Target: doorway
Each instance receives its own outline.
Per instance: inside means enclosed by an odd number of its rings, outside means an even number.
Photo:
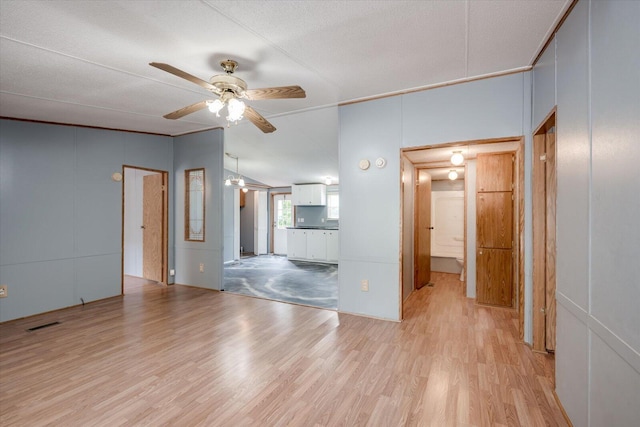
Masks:
[[[549,114],[543,123],[535,132],[533,138],[533,243],[533,350],[543,352],[555,352],[556,323],[556,270],[555,266],[556,258],[556,196],[557,192],[556,173],[556,144],[555,131],[556,113],[554,108]]]
[[[123,173],[122,250],[122,295],[126,292],[129,285],[134,287],[146,283],[167,284],[168,217],[168,173],[164,171],[125,165],[123,169]]]
[[[401,149],[402,217],[401,287],[402,303],[409,296],[411,289],[407,286],[417,281],[410,275],[414,274],[416,254],[411,252],[418,244],[411,241],[417,238],[418,218],[413,215],[417,208],[416,194],[412,194],[414,186],[412,182],[418,179],[418,170],[425,169],[432,172],[438,168],[450,172],[452,168],[451,158],[454,151],[461,151],[464,155],[464,161],[457,173],[464,175],[464,182],[458,190],[464,190],[464,245],[462,261],[466,288],[465,295],[469,298],[476,298],[476,212],[476,167],[477,157],[480,153],[515,152],[514,167],[514,189],[513,222],[515,226],[513,245],[514,258],[512,272],[514,297],[519,316],[520,339],[523,337],[523,329],[524,312],[523,308],[524,258],[524,185],[524,137],[511,137],[457,142]],[[457,261],[452,257],[451,262]]]

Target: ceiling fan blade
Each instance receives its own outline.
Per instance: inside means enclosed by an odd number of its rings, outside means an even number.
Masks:
[[[207,108],[207,101],[200,101],[200,102],[187,106],[163,116],[164,118],[169,119],[175,120],[192,113],[196,112],[205,108]]]
[[[245,106],[244,116],[249,120],[256,126],[265,133],[269,133],[273,132],[277,129],[261,115],[249,106]]]
[[[187,80],[198,85],[219,95],[220,95],[220,90],[210,83],[203,80],[188,73],[178,69],[168,64],[163,63],[151,62],[149,65],[172,74],[179,77]]]
[[[252,89],[244,91],[245,97],[249,100],[281,99],[294,98],[305,98],[307,93],[299,86],[284,86],[282,87],[276,87],[257,89]]]

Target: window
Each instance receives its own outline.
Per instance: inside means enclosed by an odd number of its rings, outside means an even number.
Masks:
[[[205,175],[204,168],[185,170],[185,240],[190,241],[194,241],[205,242],[205,206],[204,183]]]
[[[293,226],[292,215],[292,207],[291,200],[277,200],[276,215],[277,221],[276,219],[277,229],[285,229]]]
[[[335,219],[335,220],[339,219],[339,193],[328,193],[327,196],[327,219]]]

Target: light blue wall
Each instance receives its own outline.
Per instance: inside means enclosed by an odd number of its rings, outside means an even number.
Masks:
[[[9,297],[0,301],[0,322],[75,305],[121,294],[121,259],[122,183],[111,180],[112,172],[122,172],[122,166],[126,164],[172,171],[173,144],[171,138],[133,133],[6,120],[0,122],[0,282],[9,286]],[[168,246],[173,246],[173,232]]]
[[[524,85],[529,73],[519,73],[500,77],[486,79],[409,94],[402,96],[402,147],[410,147],[508,136],[523,136],[523,128],[529,126],[529,120],[523,120],[523,106]]]
[[[235,209],[234,205],[235,201],[234,191],[234,187],[228,186],[222,186],[223,196],[223,262],[232,262],[235,258],[234,250],[235,230]]]
[[[175,228],[178,232],[175,244],[175,253],[176,283],[212,289],[221,289],[223,273],[223,206],[225,202],[223,191],[223,129],[216,129],[208,131],[181,136],[175,138],[174,164],[176,196],[175,201]],[[180,231],[184,229],[184,189],[185,183],[184,174],[185,170],[205,167],[205,242],[185,241],[184,236]],[[204,264],[204,273],[199,271],[200,264]]]
[[[557,394],[574,425],[595,426],[606,425],[635,426],[640,418],[638,399],[640,395],[640,284],[639,256],[640,228],[637,221],[640,210],[640,176],[637,163],[640,158],[640,70],[640,3],[631,1],[594,1],[580,0],[543,56],[547,61],[534,69],[534,125],[541,121],[550,105],[550,93],[557,92],[557,329],[556,374]],[[551,73],[556,56],[557,77]]]
[[[383,318],[398,320],[400,303],[399,268],[400,216],[400,151],[402,132],[401,97],[393,97],[369,102],[340,107],[340,215],[339,310]],[[373,166],[364,172],[357,165],[361,159],[368,159]],[[381,169],[374,166],[374,160],[379,157],[387,159],[387,165]],[[361,292],[360,287],[361,280],[369,280],[369,292]]]

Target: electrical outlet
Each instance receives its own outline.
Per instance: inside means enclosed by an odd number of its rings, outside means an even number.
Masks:
[[[200,273],[203,273],[204,271],[204,263],[200,263],[199,265],[199,269]]]
[[[367,279],[363,279],[362,281],[361,279],[361,291],[368,292],[369,290],[369,282]]]
[[[8,296],[8,292],[7,285],[0,285],[0,298],[4,298]]]
[[[175,269],[170,269],[170,273],[169,271],[170,276],[175,276]]]

